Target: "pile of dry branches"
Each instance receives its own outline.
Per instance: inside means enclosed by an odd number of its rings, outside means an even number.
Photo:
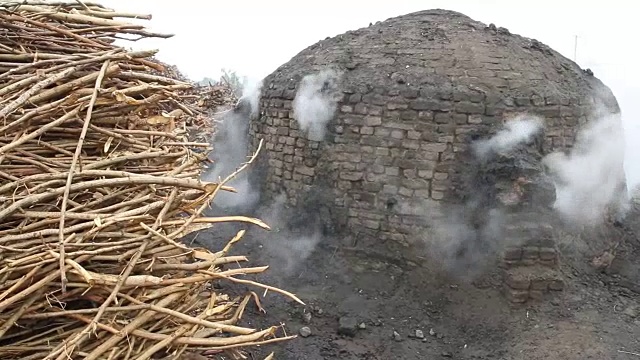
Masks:
[[[263,272],[267,267],[237,267],[222,271],[221,265],[247,261],[243,256],[228,256],[229,247],[243,236],[242,231],[218,252],[192,248],[179,242],[183,236],[220,222],[241,221],[269,228],[259,220],[241,217],[210,218],[200,215],[218,191],[234,191],[224,185],[234,174],[216,184],[199,181],[201,163],[206,159],[206,143],[189,142],[187,126],[205,118],[194,100],[192,85],[163,72],[163,67],[151,57],[155,52],[130,52],[112,44],[120,34],[133,34],[140,37],[161,36],[116,18],[150,18],[146,16],[113,12],[95,3],[24,1],[0,5],[0,359],[149,359],[163,354],[177,359],[186,351],[228,351],[241,356],[238,348],[291,338],[277,335],[278,326],[260,330],[238,326],[238,322],[251,299],[260,307],[256,293],[236,297],[214,291],[210,282],[220,280],[263,287],[296,298],[291,294],[237,276]]]

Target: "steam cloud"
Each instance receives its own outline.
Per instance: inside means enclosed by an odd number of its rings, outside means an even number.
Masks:
[[[271,267],[270,272],[283,276],[288,276],[293,274],[297,270],[297,266],[302,263],[310,256],[322,239],[322,235],[319,229],[314,228],[308,229],[304,232],[295,232],[288,228],[286,210],[285,204],[286,200],[284,194],[276,197],[274,201],[259,212],[258,217],[270,225],[272,229],[265,241],[261,243],[262,251],[268,258],[268,262],[275,265]]]
[[[597,121],[587,124],[578,134],[576,142],[570,154],[558,153],[552,153],[545,157],[543,162],[553,176],[556,189],[556,200],[554,207],[565,219],[571,223],[582,225],[601,224],[608,212],[612,210],[615,220],[622,220],[629,206],[629,197],[625,184],[624,161],[625,149],[623,129],[620,117],[616,115],[603,116]]]
[[[505,123],[505,128],[489,139],[477,141],[474,145],[476,154],[479,158],[486,158],[490,153],[503,152],[511,149],[522,143],[528,142],[531,138],[543,128],[543,122],[541,118],[525,115],[520,115]]]
[[[333,117],[337,108],[338,98],[338,93],[336,87],[340,74],[332,70],[324,70],[322,72],[305,76],[301,81],[292,105],[293,107],[294,117],[297,121],[302,131],[306,132],[309,140],[316,141],[323,141],[326,131],[326,125]]]
[[[259,242],[262,249],[259,256],[265,256],[264,262],[273,265],[271,273],[280,276],[291,275],[303,261],[309,257],[322,238],[319,229],[307,229],[303,234],[289,231],[285,211],[285,196],[279,196],[271,203],[258,208],[260,197],[260,189],[253,186],[249,180],[252,169],[250,166],[233,179],[228,184],[236,189],[237,193],[219,192],[214,199],[214,212],[229,215],[238,215],[238,212],[251,213],[267,223],[273,229],[267,233],[261,233],[250,241]],[[234,108],[219,114],[217,131],[211,141],[214,150],[212,154],[213,166],[206,170],[202,177],[204,181],[216,181],[231,174],[248,159],[250,148],[249,128],[251,120],[256,120],[260,114],[259,104],[262,86],[261,82],[244,87],[242,96]],[[320,97],[321,101],[312,97],[310,101],[303,96],[301,100],[303,104],[312,104],[308,108],[323,116],[319,119],[325,121],[333,110],[327,109],[322,111],[322,106],[327,106],[326,97]],[[227,228],[221,227],[231,233],[237,231],[233,224],[228,224]],[[222,235],[229,235],[222,231],[218,231]],[[310,92],[303,87],[304,91]]]
[[[213,166],[205,171],[202,176],[203,180],[214,182],[231,174],[248,159],[249,143],[249,124],[252,119],[256,119],[259,114],[259,101],[262,85],[262,81],[243,89],[243,94],[235,108],[221,113],[217,131],[211,142],[214,149],[212,156]],[[249,170],[241,173],[227,184],[237,189],[237,193],[223,192],[218,193],[214,199],[214,204],[220,208],[241,209],[246,209],[255,205],[259,199],[259,192],[249,184]]]
[[[556,152],[543,157],[543,164],[555,187],[556,201],[548,212],[542,211],[539,218],[531,218],[529,212],[523,217],[516,213],[507,216],[498,203],[490,204],[481,200],[483,190],[471,192],[471,198],[463,205],[444,208],[438,204],[425,204],[423,211],[429,215],[427,222],[431,229],[427,243],[432,253],[454,274],[471,276],[489,259],[488,255],[510,246],[519,246],[522,240],[505,235],[506,226],[519,228],[520,222],[543,225],[546,218],[556,212],[561,215],[568,225],[593,226],[601,224],[612,210],[616,220],[621,220],[630,206],[630,199],[625,185],[623,128],[619,114],[602,116],[596,121],[586,124],[578,133],[574,147],[570,153]],[[494,158],[491,154],[506,153],[531,140],[534,135],[543,130],[544,122],[539,118],[522,115],[505,123],[505,128],[489,139],[480,140],[471,145],[476,157],[490,167]],[[480,227],[473,225],[477,216],[483,217]]]
[[[445,207],[439,204],[425,202],[423,212],[430,215],[426,221],[431,230],[428,235],[427,245],[436,260],[440,261],[443,266],[455,275],[473,277],[486,263],[492,259],[491,254],[495,254],[509,245],[513,245],[514,239],[508,239],[504,234],[504,229],[509,220],[495,199],[490,199],[485,189],[474,189],[469,192],[470,198],[462,205],[452,205]],[[478,140],[471,145],[476,157],[483,166],[492,166],[491,162],[496,160],[491,155],[498,153],[506,153],[523,144],[530,142],[533,136],[543,129],[543,121],[539,118],[525,115],[521,115],[505,123],[505,127],[489,139]]]

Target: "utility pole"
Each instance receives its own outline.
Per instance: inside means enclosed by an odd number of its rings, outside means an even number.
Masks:
[[[578,39],[578,35],[575,35],[574,40],[574,62],[577,62],[577,49]]]

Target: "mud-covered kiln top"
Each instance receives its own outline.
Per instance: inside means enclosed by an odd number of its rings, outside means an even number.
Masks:
[[[372,96],[393,95],[393,90],[420,91],[416,96],[449,99],[459,93],[464,97],[475,96],[486,102],[499,101],[492,97],[509,98],[518,106],[559,105],[579,104],[597,97],[613,112],[619,111],[617,103],[610,90],[594,77],[590,70],[583,70],[576,64],[540,42],[511,33],[506,29],[484,24],[459,13],[445,10],[427,10],[400,16],[321,41],[305,49],[265,79],[265,97],[295,96],[295,88],[303,76],[328,67],[345,71],[343,91]]]

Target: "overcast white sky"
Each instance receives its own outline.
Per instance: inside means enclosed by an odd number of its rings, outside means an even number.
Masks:
[[[168,2],[155,0],[105,0],[101,2],[112,8],[154,15],[153,20],[146,22],[153,30],[176,34],[172,39],[139,41],[132,47],[160,49],[159,58],[166,62],[176,64],[183,73],[197,81],[206,76],[217,78],[221,68],[228,68],[254,79],[261,79],[303,49],[324,38],[362,27],[374,22],[416,11],[437,8],[459,11],[477,20],[508,28],[513,33],[536,39],[552,47],[569,58],[574,59],[574,38],[578,35],[577,62],[584,68],[589,68],[614,91],[622,107],[627,143],[626,169],[629,182],[635,184],[640,183],[640,160],[635,160],[635,155],[640,149],[640,125],[636,119],[640,116],[640,75],[636,67],[638,51],[636,43],[638,5],[626,0],[592,1],[587,2],[551,0],[522,1],[504,0],[418,0],[370,1],[325,0],[317,2],[270,0],[221,0],[207,1],[185,0]]]

